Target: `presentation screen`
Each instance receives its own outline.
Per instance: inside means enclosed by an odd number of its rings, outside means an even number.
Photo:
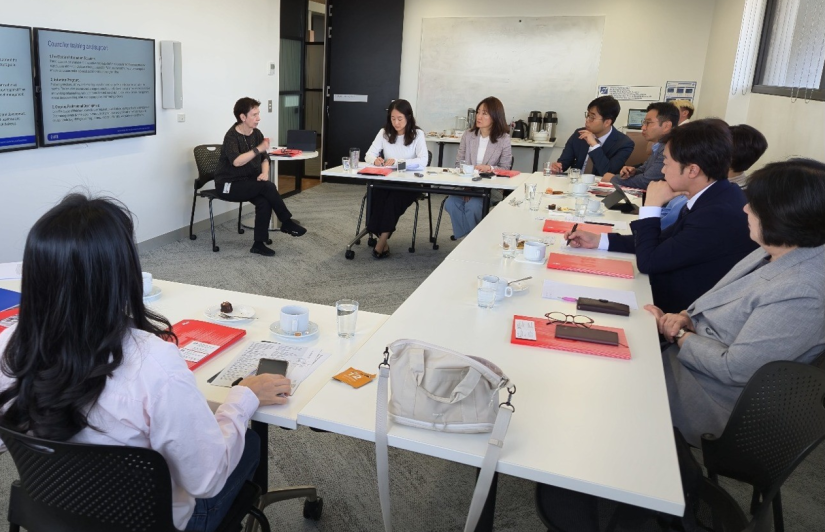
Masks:
[[[35,98],[33,87],[33,78],[31,36],[31,28],[0,25],[0,152],[37,147],[36,132]]]
[[[156,134],[155,83],[155,40],[35,28],[34,38],[40,109],[40,142],[42,146],[50,146]]]

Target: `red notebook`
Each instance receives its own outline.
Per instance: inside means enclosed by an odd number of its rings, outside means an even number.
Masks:
[[[303,154],[302,150],[294,149],[289,149],[283,148],[285,149],[277,149],[270,152],[271,155],[278,156],[294,157]]]
[[[366,175],[377,175],[386,176],[392,173],[393,169],[389,167],[366,167],[366,168],[359,170],[357,174]]]
[[[245,330],[197,320],[183,320],[173,325],[172,329],[178,338],[178,345],[185,360],[190,370],[194,370],[237,341],[246,334]]]
[[[543,232],[564,233],[573,229],[574,222],[551,220],[546,220],[544,224]],[[581,223],[579,223],[577,229],[594,233],[608,233],[612,232],[612,226]]]
[[[0,332],[16,324],[18,320],[19,308],[17,306],[1,311],[0,312]]]
[[[496,176],[501,177],[513,178],[521,173],[519,171],[509,170],[496,169],[494,172]]]
[[[575,340],[561,339],[555,337],[556,323],[548,324],[547,318],[537,318],[515,315],[511,335],[511,343],[521,345],[532,346],[584,354],[588,354],[629,360],[631,356],[626,337],[623,329],[592,325],[591,329],[610,331],[617,333],[619,337],[619,346],[612,346]],[[516,337],[516,320],[533,321],[537,340],[532,340]]]
[[[547,265],[547,269],[552,269],[584,273],[631,279],[634,278],[634,269],[631,262],[623,260],[600,258],[586,256],[555,253],[551,253],[548,258]]]

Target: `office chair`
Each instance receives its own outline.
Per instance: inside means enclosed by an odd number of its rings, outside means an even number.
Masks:
[[[441,203],[437,220],[435,232],[430,240],[433,244],[433,249],[438,249],[437,241],[437,237],[440,229],[440,225],[444,210],[444,206],[448,196],[445,196]],[[515,158],[513,155],[509,169],[512,170],[515,164]],[[455,235],[451,235],[450,238],[451,242],[456,240]]]
[[[205,185],[214,180],[222,145],[199,145],[194,148],[194,155],[199,174],[194,183],[193,205],[190,219],[189,238],[194,241],[198,236],[193,234],[193,227],[195,210],[197,198],[200,197],[208,199],[213,252],[218,252],[219,248],[216,243],[214,220],[212,205],[213,200],[219,199],[216,189],[201,190]],[[243,202],[239,202],[238,219],[238,233],[243,235],[244,231],[241,221]],[[271,244],[271,239],[267,242]]]
[[[159,453],[150,449],[118,446],[92,445],[50,441],[25,435],[0,427],[0,436],[12,456],[20,477],[11,487],[8,515],[10,532],[19,532],[22,527],[31,532],[178,532],[172,521],[171,477],[165,460]],[[246,482],[218,528],[218,532],[236,532],[247,514],[256,520],[264,532],[270,532],[269,524],[263,513],[255,507],[261,493],[260,487],[251,482]]]
[[[414,202],[415,210],[411,246],[407,249],[411,253],[415,253],[415,244],[417,232],[417,226],[419,211],[419,201],[426,199],[428,203],[430,237],[430,241],[434,242],[432,227],[432,213],[429,192],[423,192]],[[357,236],[360,232],[364,213],[367,194],[365,193],[362,199],[356,231]],[[371,235],[368,238],[368,246],[373,247],[377,244],[377,239]],[[427,166],[430,166],[432,159],[432,152],[428,149],[428,157]],[[439,247],[434,245],[433,250]],[[355,243],[360,244],[360,239]],[[379,155],[383,158],[383,152]]]

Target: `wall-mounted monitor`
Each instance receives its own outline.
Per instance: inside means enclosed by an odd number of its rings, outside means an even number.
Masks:
[[[155,77],[155,40],[36,28],[34,37],[40,116],[40,146],[49,146],[151,135],[156,134]]]
[[[35,102],[32,61],[33,63],[31,29],[27,27],[10,26],[0,24],[0,152],[37,147]]]

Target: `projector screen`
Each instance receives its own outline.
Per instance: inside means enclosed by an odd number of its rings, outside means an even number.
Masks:
[[[40,109],[40,142],[42,146],[49,146],[156,134],[155,87],[155,40],[35,28],[34,37]]]
[[[0,152],[37,147],[36,130],[35,100],[33,86],[32,52],[31,43],[31,28],[0,25]]]

